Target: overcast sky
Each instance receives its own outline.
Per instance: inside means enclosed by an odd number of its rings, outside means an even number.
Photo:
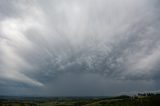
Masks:
[[[160,89],[160,7],[160,0],[0,0],[0,95],[17,95],[40,96],[100,96],[117,95],[127,93],[127,94],[143,91],[155,91]]]

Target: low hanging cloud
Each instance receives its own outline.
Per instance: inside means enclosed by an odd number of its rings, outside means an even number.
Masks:
[[[155,90],[160,89],[158,85],[160,74],[159,70],[160,62],[160,30],[159,0],[153,0],[91,0],[49,0],[45,1],[41,0],[34,0],[30,1],[22,0],[15,0],[11,1],[7,0],[1,0],[0,5],[0,81],[0,85],[4,86],[0,88],[0,93],[5,92],[5,94],[22,95],[29,93],[32,95],[54,95],[58,96],[77,95],[83,96],[86,95],[115,95],[124,92],[131,92],[143,90]],[[12,92],[15,90],[20,91],[21,92]]]

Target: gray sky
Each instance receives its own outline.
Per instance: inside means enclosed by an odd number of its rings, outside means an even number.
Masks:
[[[160,39],[160,4],[159,0],[0,0],[0,95],[12,95],[57,96],[98,96],[117,95],[126,93],[130,94],[140,91],[155,91],[160,89]]]

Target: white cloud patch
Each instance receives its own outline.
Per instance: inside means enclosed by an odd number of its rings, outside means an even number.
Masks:
[[[0,36],[1,43],[0,41],[1,63],[1,71],[0,69],[1,74],[1,78],[8,79],[15,81],[41,86],[43,85],[43,84],[35,80],[28,77],[23,73],[23,69],[29,70],[32,66],[19,54],[16,52],[19,50],[24,51],[22,50],[29,52],[32,47],[32,42],[28,40],[25,34],[24,33],[31,28],[40,28],[40,26],[39,22],[37,23],[32,14],[36,15],[37,11],[34,11],[34,7],[33,10],[29,10],[32,12],[29,14],[26,15],[28,16],[24,16],[16,18],[8,18],[1,21],[0,26],[1,30],[0,31],[1,35]],[[38,13],[37,17],[39,15]],[[29,11],[28,9],[27,11]]]

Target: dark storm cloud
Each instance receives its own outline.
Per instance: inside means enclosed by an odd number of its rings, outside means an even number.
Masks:
[[[157,0],[150,1],[150,0],[100,0],[54,0],[42,1],[44,0],[22,1],[16,0],[11,2],[2,0],[1,1],[0,29],[0,70],[1,74],[0,77],[1,81],[0,83],[4,87],[0,87],[1,91],[4,91],[14,95],[19,94],[26,94],[30,92],[31,95],[76,95],[115,95],[122,92],[130,92],[142,90],[154,90],[159,88],[158,84],[160,75],[159,71],[160,61],[160,38],[159,33],[160,26],[159,19],[160,21],[159,10],[159,1]],[[21,92],[12,92],[16,89]],[[3,84],[8,81],[7,85]],[[9,85],[11,88],[7,89]]]

